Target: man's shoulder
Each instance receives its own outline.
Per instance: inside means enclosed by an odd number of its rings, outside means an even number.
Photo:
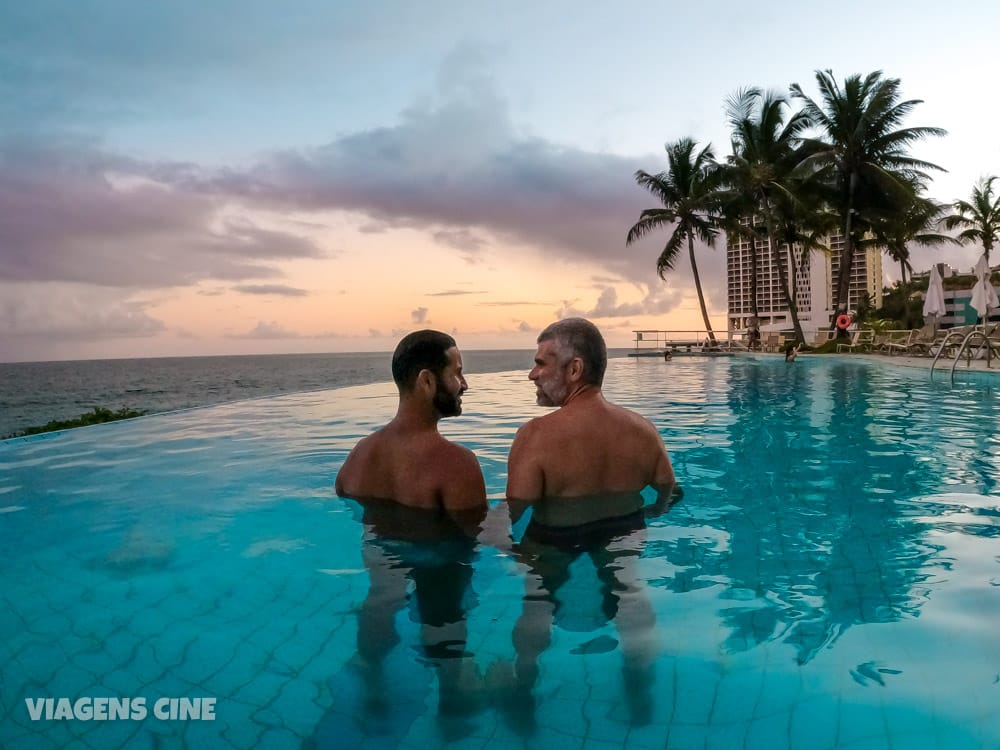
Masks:
[[[385,427],[383,427],[360,439],[351,450],[351,454],[358,456],[364,456],[375,452],[379,447],[385,443],[387,437]]]
[[[476,461],[475,453],[470,449],[456,442],[454,442],[440,435],[439,440],[435,441],[434,449],[446,457],[466,461],[471,460]]]
[[[533,418],[523,424],[517,431],[515,439],[522,442],[528,440],[534,439],[538,436],[546,434],[550,430],[558,429],[560,421],[559,417],[562,410],[560,409],[544,415]]]
[[[635,410],[622,406],[608,402],[608,406],[612,415],[625,422],[629,422],[638,426],[643,425],[652,426],[651,421]]]

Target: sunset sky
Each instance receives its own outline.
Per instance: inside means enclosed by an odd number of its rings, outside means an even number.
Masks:
[[[685,4],[623,0],[615,3],[438,1],[363,2],[230,0],[160,2],[35,0],[0,5],[0,361],[213,354],[391,350],[403,332],[426,326],[453,332],[464,349],[531,347],[539,329],[566,314],[582,314],[599,323],[611,346],[628,346],[635,328],[700,328],[687,260],[662,283],[654,262],[666,233],[626,249],[625,232],[654,199],[634,184],[633,171],[665,168],[664,143],[687,135],[713,144],[720,159],[729,152],[723,101],[741,86],[786,89],[794,81],[818,98],[813,71],[830,67],[838,78],[878,70],[902,79],[904,97],[924,99],[907,125],[943,126],[950,134],[918,145],[914,154],[946,168],[931,191],[942,202],[966,197],[978,176],[1000,173],[1000,103],[995,88],[1000,11],[994,2],[840,2],[835,6],[778,1],[762,5],[719,0]],[[724,245],[699,255],[714,321],[725,327]],[[966,270],[978,255],[970,248],[914,252],[918,271],[938,257]]]

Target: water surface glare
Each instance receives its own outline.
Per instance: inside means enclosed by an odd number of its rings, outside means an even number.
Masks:
[[[1000,645],[994,633],[1000,614],[999,400],[994,385],[930,383],[926,372],[804,357],[789,366],[779,359],[737,357],[713,360],[612,359],[605,390],[611,399],[644,413],[662,432],[686,495],[670,512],[587,553],[540,553],[521,539],[524,522],[514,527],[514,546],[411,545],[373,540],[356,503],[336,499],[331,487],[338,467],[356,440],[387,420],[396,406],[393,386],[377,384],[243,402],[0,442],[0,592],[0,747],[381,748],[803,748],[1000,748]],[[502,499],[509,444],[521,423],[540,413],[524,371],[472,378],[463,417],[441,423],[445,434],[477,451],[494,506]],[[31,720],[26,698],[135,697],[216,697],[212,721],[143,720]]]

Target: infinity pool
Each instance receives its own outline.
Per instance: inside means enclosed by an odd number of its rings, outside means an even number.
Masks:
[[[778,359],[738,357],[716,360],[611,360],[605,390],[612,399],[643,412],[661,429],[686,495],[670,512],[616,538],[598,554],[567,555],[560,561],[558,589],[514,529],[512,543],[402,548],[376,540],[356,503],[335,498],[332,478],[354,442],[394,413],[394,388],[383,384],[257,400],[0,443],[0,593],[0,746],[7,748],[482,748],[859,749],[1000,748],[1000,553],[995,539],[1000,535],[1000,399],[994,385],[931,383],[925,373],[813,357],[787,365]],[[476,450],[495,506],[503,496],[507,450],[517,426],[540,412],[524,372],[475,376],[461,418],[442,423],[444,433]],[[85,719],[101,698],[128,699],[129,718]],[[536,674],[530,692],[511,690],[514,673]]]

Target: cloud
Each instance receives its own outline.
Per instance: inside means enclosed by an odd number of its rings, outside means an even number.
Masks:
[[[168,4],[123,2],[73,3],[47,2],[0,4],[0,70],[0,130],[30,129],[70,122],[92,126],[148,117],[165,98],[181,117],[217,103],[219,91],[242,91],[250,86],[263,101],[271,102],[270,94],[298,85],[306,87],[302,74],[322,53],[324,73],[346,79],[357,62],[357,44],[383,23],[385,10],[358,6],[340,9],[323,0],[300,0],[295,12],[275,12],[272,4],[255,0],[222,0],[183,8]]]
[[[0,283],[0,338],[45,337],[52,340],[94,341],[118,338],[148,337],[161,333],[166,328],[163,322],[149,315],[144,302],[90,287],[68,284],[43,284],[37,283],[13,285]]]
[[[281,277],[278,260],[324,257],[321,249],[305,238],[260,226],[237,212],[223,197],[190,190],[179,176],[190,174],[186,167],[142,163],[103,152],[87,141],[74,139],[47,143],[0,141],[0,281],[87,283],[107,287],[152,289],[190,284],[209,279],[234,281]]]
[[[518,323],[517,330],[520,332],[525,333],[529,333],[533,332],[537,329],[527,322],[522,320]]]
[[[309,293],[305,290],[284,285],[274,284],[260,284],[258,285],[240,285],[233,287],[233,290],[241,293],[255,295],[273,295],[295,297],[305,296]]]
[[[478,62],[458,56],[444,65],[439,90],[404,109],[395,124],[346,134],[321,146],[272,154],[250,170],[217,175],[210,188],[273,209],[314,211],[343,210],[364,214],[368,233],[407,227],[427,232],[438,241],[468,252],[478,252],[488,244],[520,244],[544,253],[547,260],[588,261],[624,279],[648,283],[655,272],[656,247],[642,243],[625,248],[626,231],[655,200],[635,185],[632,174],[638,169],[656,170],[666,165],[664,156],[633,158],[570,147],[522,134],[512,121],[507,106]]]
[[[432,293],[428,293],[424,296],[440,297],[449,296],[476,295],[487,293],[482,291],[460,290],[446,290],[446,291]]]
[[[241,334],[227,334],[227,338],[248,339],[282,339],[301,338],[300,334],[284,328],[276,322],[272,321],[259,321],[255,327],[248,332]]]
[[[463,257],[470,263],[477,262],[480,258],[481,252],[490,244],[487,238],[481,234],[466,228],[457,228],[455,229],[442,229],[432,232],[432,238],[440,244],[464,251]]]
[[[524,247],[551,263],[590,264],[605,271],[595,274],[595,281],[639,284],[646,296],[665,285],[690,291],[691,271],[684,257],[663,283],[655,275],[655,261],[669,234],[667,230],[626,247],[625,235],[644,209],[657,206],[659,201],[633,183],[635,170],[658,171],[666,166],[665,154],[631,157],[590,151],[523,134],[513,123],[507,105],[474,55],[457,54],[442,67],[438,92],[418,100],[402,111],[395,124],[348,133],[320,146],[274,153],[247,170],[222,173],[200,187],[276,211],[349,211],[365,216],[364,231],[374,233],[403,228],[426,232],[439,242],[457,248],[473,263],[488,245]],[[709,252],[700,242],[695,245],[706,294],[715,306],[725,306],[725,252]]]
[[[664,290],[648,293],[640,302],[626,303],[619,303],[616,287],[603,287],[593,308],[582,310],[576,306],[578,301],[564,301],[557,312],[557,317],[561,319],[567,317],[613,318],[643,315],[663,315],[677,308],[683,300],[683,294],[678,290]]]
[[[416,324],[423,324],[427,322],[427,318],[428,308],[424,307],[419,307],[412,311],[411,312],[411,319]]]

